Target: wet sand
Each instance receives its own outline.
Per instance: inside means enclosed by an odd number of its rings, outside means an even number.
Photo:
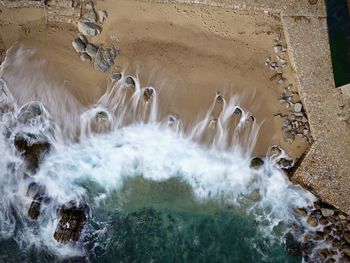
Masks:
[[[109,74],[114,71],[123,70],[130,74],[138,73],[143,86],[153,85],[159,94],[161,116],[176,114],[188,128],[202,118],[214,99],[216,92],[221,92],[227,101],[232,95],[240,95],[240,105],[255,116],[258,123],[262,123],[258,140],[254,153],[258,155],[264,155],[270,145],[279,144],[293,157],[299,157],[304,151],[307,145],[297,141],[290,145],[283,141],[281,130],[282,119],[273,115],[284,110],[279,101],[281,86],[269,80],[274,73],[264,63],[267,57],[273,57],[274,38],[282,32],[280,19],[263,13],[252,14],[208,7],[180,5],[176,4],[166,5],[127,0],[97,2],[96,9],[107,9],[108,15],[101,35],[89,40],[97,44],[113,45],[121,51],[114,69],[106,73],[97,72],[90,63],[80,61],[79,57],[72,48],[71,42],[78,34],[76,27],[60,24],[46,24],[44,9],[31,8],[6,10],[2,8],[0,32],[5,49],[17,43],[13,50],[20,46],[36,49],[35,59],[42,58],[48,62],[43,75],[39,73],[36,81],[45,81],[45,78],[65,88],[75,96],[80,103],[86,106],[94,103],[107,87]],[[288,81],[284,84],[294,83],[294,74],[288,66],[285,75]],[[17,68],[13,67],[2,77],[15,79]],[[24,68],[24,64],[16,66]],[[13,87],[21,84],[13,83]]]

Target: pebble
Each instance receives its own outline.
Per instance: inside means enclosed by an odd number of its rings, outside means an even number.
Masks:
[[[81,39],[79,38],[77,38],[72,41],[72,45],[76,52],[81,53],[85,51],[85,45]]]
[[[283,47],[280,45],[276,45],[274,48],[275,53],[278,53],[283,51]]]
[[[83,19],[78,22],[78,28],[79,32],[86,36],[95,36],[101,33],[101,27],[94,23],[93,23]]]
[[[297,214],[302,217],[306,217],[307,215],[307,211],[303,208],[297,208],[296,211]]]
[[[92,58],[95,58],[98,51],[98,47],[94,46],[96,45],[91,44],[87,44],[86,48],[85,50],[88,55]]]
[[[122,77],[122,73],[118,72],[116,73],[112,73],[110,77],[111,80],[114,81],[119,81]]]
[[[296,103],[294,106],[294,111],[297,113],[301,112],[302,108],[302,104],[300,103]]]
[[[252,159],[250,164],[250,168],[257,169],[259,169],[262,165],[263,167],[264,162],[261,158],[257,157],[256,157]]]
[[[100,23],[104,23],[105,19],[106,21],[107,16],[107,12],[104,10],[98,10],[98,18]]]
[[[91,57],[86,53],[85,52],[80,55],[80,58],[83,62],[87,61],[91,61]]]
[[[304,128],[303,133],[306,137],[307,136],[309,135],[309,130],[305,129]]]

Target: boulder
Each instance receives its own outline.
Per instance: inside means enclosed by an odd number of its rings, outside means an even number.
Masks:
[[[276,163],[279,168],[284,169],[288,169],[292,167],[294,163],[294,162],[295,161],[291,160],[285,158],[282,158],[278,159]]]
[[[84,19],[85,19],[90,22],[95,23],[97,22],[97,15],[94,9],[94,8],[90,9],[81,17]]]
[[[154,93],[154,89],[152,88],[146,88],[143,94],[143,97],[146,102],[150,101]]]
[[[298,103],[294,104],[294,110],[296,113],[300,113],[302,109],[302,104],[301,103]]]
[[[81,205],[75,205],[73,201],[72,203],[62,206],[60,210],[60,219],[55,231],[54,237],[58,242],[62,243],[75,242],[79,240],[81,232],[83,229],[87,218],[86,213],[87,215],[87,206],[83,204]]]
[[[101,33],[101,27],[96,24],[89,21],[85,19],[81,19],[78,23],[78,29],[80,33],[86,36],[95,36]]]
[[[135,86],[135,82],[133,78],[130,76],[128,76],[125,80],[125,84],[127,85],[131,85]]]
[[[306,217],[307,216],[307,212],[306,209],[302,208],[297,208],[295,211],[297,215],[301,216],[302,217]]]
[[[307,223],[312,227],[316,227],[318,225],[318,221],[316,217],[312,215],[310,215],[307,219]]]
[[[110,77],[111,80],[114,81],[119,81],[122,77],[122,73],[118,72],[116,73],[112,73]]]
[[[350,244],[350,232],[344,232],[343,235],[345,241],[349,244]]]
[[[86,62],[87,61],[91,61],[92,60],[90,56],[85,52],[81,54],[80,57],[81,61]]]

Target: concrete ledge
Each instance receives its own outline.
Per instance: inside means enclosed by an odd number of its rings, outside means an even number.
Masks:
[[[169,3],[194,4],[208,5],[217,7],[230,8],[235,10],[250,11],[267,11],[275,13],[279,13],[283,15],[304,16],[309,16],[326,17],[326,8],[323,0],[316,0],[316,4],[310,4],[308,0],[138,0],[146,2]]]

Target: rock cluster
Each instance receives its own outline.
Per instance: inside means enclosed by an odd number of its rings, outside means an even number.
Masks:
[[[302,241],[299,245],[300,250],[303,254],[306,262],[315,262],[316,259],[322,262],[350,262],[350,217],[339,210],[320,201],[316,201],[312,209],[307,209],[301,208],[296,210],[296,214],[305,219],[310,228],[310,230],[304,234]]]
[[[288,63],[287,58],[286,52],[287,48],[283,46],[280,37],[276,37],[274,49],[275,53],[275,59],[268,58],[265,62],[265,65],[270,67],[271,70],[277,72],[269,79],[272,81],[276,81],[282,90],[279,96],[279,100],[281,104],[285,106],[285,114],[280,113],[275,115],[283,118],[283,122],[282,133],[285,142],[289,144],[293,143],[296,137],[300,137],[304,143],[312,143],[312,139],[308,119],[299,96],[298,92],[292,84],[287,84],[287,80],[283,74],[286,67]]]
[[[88,38],[93,37],[100,34],[102,30],[102,25],[105,21],[107,17],[107,12],[103,10],[98,10],[96,13],[95,7],[92,1],[88,1],[83,5],[81,17],[77,24],[80,34],[77,38],[72,41],[72,45],[75,51],[80,55],[80,59],[84,62],[88,61],[92,61],[96,70],[103,72],[107,72],[113,64],[117,56],[117,50],[113,47],[109,47],[105,48],[101,45],[97,46],[89,42]]]

